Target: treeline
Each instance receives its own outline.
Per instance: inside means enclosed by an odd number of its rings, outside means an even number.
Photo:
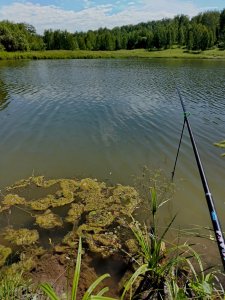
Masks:
[[[0,24],[0,50],[13,51],[21,51],[38,50],[42,50],[46,48],[45,43],[44,45],[43,37],[37,34],[35,29],[34,26],[27,24],[23,23],[15,24],[11,22],[7,21],[1,21]]]
[[[69,33],[70,32],[59,30],[45,30],[43,36],[38,35],[35,29],[32,25],[24,24],[17,24],[7,21],[0,22],[0,50],[13,51],[45,50],[58,50],[62,49],[67,50],[113,50],[128,49],[128,50],[141,48],[148,49],[165,49],[170,48],[174,45],[187,48],[189,50],[205,50],[216,46],[225,49],[225,8],[221,12],[217,11],[209,11],[199,14],[191,19],[185,15],[180,15],[176,16],[172,19],[165,19],[158,21],[152,21],[145,23],[141,23],[137,25],[129,25],[120,27],[116,27],[110,30],[106,28],[101,28],[97,30],[93,31]]]

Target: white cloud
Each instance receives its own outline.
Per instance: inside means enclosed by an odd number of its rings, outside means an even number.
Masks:
[[[200,11],[189,1],[186,2],[177,0],[170,1],[169,6],[167,0],[158,0],[157,2],[152,0],[143,0],[141,5],[137,7],[133,5],[128,6],[122,11],[113,14],[113,5],[103,5],[89,6],[94,2],[89,0],[83,0],[86,4],[86,8],[80,11],[66,10],[53,5],[45,5],[45,6],[38,4],[16,2],[10,5],[1,6],[0,15],[0,20],[8,19],[8,20],[16,22],[26,22],[35,26],[35,27],[40,34],[46,29],[52,28],[53,29],[66,29],[71,32],[78,31],[85,31],[89,29],[96,29],[100,27],[106,27],[110,28],[128,24],[137,24],[135,23],[159,19],[167,17],[173,17],[174,15],[183,13],[191,16],[196,14]]]

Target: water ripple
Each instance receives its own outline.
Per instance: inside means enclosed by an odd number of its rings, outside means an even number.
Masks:
[[[101,178],[109,178],[116,182],[129,183],[129,178],[144,166],[150,164],[163,166],[170,173],[173,165],[183,121],[183,114],[172,73],[184,99],[187,109],[191,113],[190,120],[201,155],[210,181],[220,198],[225,193],[221,177],[223,170],[218,149],[213,146],[213,142],[224,138],[225,118],[225,87],[224,83],[225,68],[216,62],[153,60],[149,61],[133,60],[59,60],[57,61],[38,61],[16,62],[1,66],[0,81],[0,142],[0,171],[1,185],[31,174],[33,169],[50,177],[65,176],[75,176],[79,174]],[[183,189],[188,188],[193,199],[191,201],[185,190],[179,200],[190,209],[197,196],[202,192],[188,134],[186,133],[182,144],[179,162],[177,168],[177,176],[185,178]],[[186,213],[183,222],[189,222],[190,214]],[[196,212],[200,212],[202,204],[198,204]],[[223,206],[219,201],[219,207]]]

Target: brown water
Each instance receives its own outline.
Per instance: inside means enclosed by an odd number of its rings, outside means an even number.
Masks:
[[[132,184],[133,176],[141,172],[144,165],[160,167],[170,176],[173,166],[182,125],[183,117],[182,109],[175,88],[172,72],[190,113],[190,120],[221,223],[225,230],[225,192],[224,175],[225,159],[220,156],[220,150],[212,144],[225,138],[225,62],[213,60],[157,60],[75,60],[0,62],[0,188],[8,185],[19,179],[40,174],[50,178],[73,177],[92,177],[112,183]],[[176,226],[182,228],[194,225],[211,226],[210,220],[188,134],[185,132],[175,177],[178,189],[172,204],[172,212],[177,213]],[[16,223],[23,223],[24,220],[18,212]],[[167,217],[168,211],[164,210],[163,217]]]

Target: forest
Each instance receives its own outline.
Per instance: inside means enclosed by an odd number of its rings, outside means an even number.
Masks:
[[[171,19],[164,19],[157,21],[151,21],[144,23],[140,23],[136,25],[129,25],[112,28],[114,29],[100,28],[97,30],[90,30],[86,32],[77,32],[71,33],[65,30],[59,30],[46,29],[42,35],[37,34],[35,27],[29,24],[23,23],[14,23],[6,20],[0,22],[0,51],[5,51],[10,52],[17,51],[50,50],[116,50],[125,49],[129,50],[136,49],[140,49],[159,50],[172,48],[175,45],[193,51],[205,50],[217,47],[225,50],[225,8],[221,11],[207,11],[199,14],[191,18],[185,15],[178,15]]]

